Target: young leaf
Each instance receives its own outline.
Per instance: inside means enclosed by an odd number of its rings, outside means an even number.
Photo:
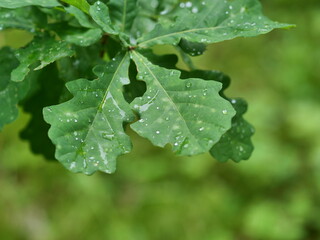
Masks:
[[[28,6],[32,5],[36,5],[44,7],[51,7],[60,6],[60,4],[55,0],[1,0],[0,3],[0,7],[9,8],[16,8]]]
[[[192,56],[196,56],[200,55],[204,53],[206,49],[206,45],[202,43],[196,43],[188,41],[183,38],[182,38],[179,43],[179,47],[186,53],[187,53]]]
[[[26,48],[17,50],[16,55],[21,64],[11,73],[11,80],[15,82],[22,82],[30,70],[30,66],[40,61],[40,65],[36,67],[32,67],[32,70],[38,70],[55,61],[61,58],[71,56],[75,53],[66,42],[61,41],[57,41],[51,38],[38,38],[31,42]]]
[[[74,172],[82,172],[86,174],[91,174],[98,170],[110,173],[114,172],[116,167],[116,158],[120,155],[127,153],[131,150],[131,145],[129,137],[125,133],[123,127],[123,123],[133,121],[135,117],[128,104],[124,99],[122,92],[122,87],[129,83],[128,71],[130,59],[128,54],[121,54],[104,66],[100,66],[95,69],[98,79],[91,81],[85,79],[81,79],[67,83],[67,88],[75,97],[69,101],[58,105],[45,108],[43,112],[45,120],[51,125],[49,132],[49,137],[56,146],[56,157],[65,167]]]
[[[137,14],[137,0],[110,0],[108,6],[110,10],[110,15],[111,19],[118,27],[119,30],[123,32],[130,32],[133,22]]]
[[[254,133],[254,128],[247,121],[243,119],[243,115],[247,110],[247,103],[243,99],[237,98],[239,99],[232,99],[230,100],[234,107],[237,113],[232,120],[232,125],[231,129],[226,132],[221,138],[218,143],[214,145],[210,151],[210,154],[219,161],[224,162],[230,159],[237,162],[248,159],[251,155],[254,148],[251,141],[251,137]]]
[[[0,51],[0,110],[0,131],[4,125],[13,122],[17,118],[18,114],[17,103],[24,97],[28,91],[29,87],[29,82],[25,81],[21,83],[17,83],[10,81],[10,74],[13,69],[18,65],[18,61],[15,57],[12,50],[8,48],[2,48]]]
[[[245,37],[254,36],[268,32],[276,28],[281,28],[290,27],[291,25],[274,22],[270,20],[262,15],[260,3],[256,0],[238,0],[232,1],[210,0],[206,0],[202,1],[193,1],[197,5],[191,9],[182,9],[177,12],[175,23],[165,24],[157,24],[155,28],[149,33],[138,39],[138,46],[145,48],[160,44],[171,44],[175,45],[179,43],[182,38],[192,42],[205,43],[213,43],[231,39],[238,37]]]
[[[234,116],[235,112],[230,103],[219,96],[219,92],[221,88],[221,84],[216,82],[206,81],[199,79],[193,79],[180,80],[180,71],[174,70],[170,70],[154,65],[139,53],[134,51],[132,57],[138,69],[138,79],[145,81],[147,85],[147,91],[143,96],[134,100],[130,105],[140,114],[140,120],[131,126],[138,134],[149,139],[154,145],[162,147],[170,143],[173,147],[173,151],[181,155],[192,155],[205,152],[209,150],[231,126],[231,118]]]
[[[117,33],[118,35],[118,31],[115,30],[111,22],[109,11],[108,7],[102,2],[100,1],[95,2],[90,8],[89,12],[95,22],[107,33],[116,35]]]

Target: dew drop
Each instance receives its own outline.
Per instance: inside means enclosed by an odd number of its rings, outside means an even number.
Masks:
[[[189,1],[185,3],[185,6],[188,8],[192,7],[192,2],[189,2]]]
[[[198,8],[197,7],[193,7],[192,9],[192,13],[198,13]]]
[[[225,108],[222,112],[225,116],[228,112]]]
[[[206,96],[207,95],[207,91],[209,90],[205,89],[203,91],[203,95]]]
[[[102,133],[102,138],[109,140],[113,140],[114,138],[114,134],[104,133]]]

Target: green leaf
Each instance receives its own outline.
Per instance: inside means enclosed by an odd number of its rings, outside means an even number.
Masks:
[[[36,10],[36,9],[29,7],[24,7],[26,8],[10,9],[0,8],[0,30],[13,28],[26,30],[30,32],[34,32],[38,27],[38,26],[44,24],[42,23],[46,23],[46,17],[41,12]]]
[[[154,65],[137,52],[133,52],[132,57],[138,69],[138,79],[145,81],[147,85],[147,91],[143,96],[134,100],[130,105],[140,114],[140,120],[131,126],[138,134],[149,139],[154,145],[163,147],[167,144],[172,144],[173,151],[181,155],[192,155],[207,152],[231,126],[231,120],[235,113],[230,103],[218,95],[222,87],[220,83],[193,78],[184,80],[180,79],[180,72],[176,70],[170,70]]]
[[[99,41],[102,36],[102,32],[101,30],[96,28],[97,29],[91,29],[84,31],[82,29],[80,30],[70,32],[72,33],[61,34],[62,39],[66,41],[67,42],[80,46],[85,47],[89,46]]]
[[[0,110],[1,108],[0,115],[0,131],[4,125],[13,122],[17,118],[18,114],[17,104],[27,93],[29,89],[29,82],[25,81],[21,83],[18,83],[10,81],[10,74],[13,69],[18,65],[18,61],[15,57],[12,50],[6,47],[0,50]]]
[[[20,82],[24,80],[25,76],[29,73],[30,69],[34,70],[38,70],[55,61],[61,58],[71,56],[75,53],[66,42],[61,41],[57,41],[51,38],[37,38],[30,43],[26,48],[17,50],[16,55],[21,64],[11,73],[11,80],[15,82]],[[30,66],[38,63],[40,60],[40,65],[34,67]]]
[[[89,13],[89,10],[90,6],[86,0],[61,0],[61,1],[71,5],[77,8],[86,13]]]
[[[178,59],[177,55],[173,54],[159,55],[154,54],[152,50],[148,49],[143,49],[139,51],[139,52],[151,62],[154,64],[164,68],[171,69],[176,69],[176,64],[178,63]]]
[[[88,28],[94,28],[96,27],[90,20],[87,14],[84,13],[84,12],[77,8],[73,6],[67,6],[69,7],[65,7],[65,10],[72,15],[77,19],[81,26]]]
[[[224,162],[230,159],[237,162],[248,159],[251,155],[254,148],[252,143],[251,138],[254,133],[254,128],[247,121],[243,119],[243,115],[247,110],[247,104],[243,99],[237,98],[239,99],[229,99],[237,112],[235,116],[232,120],[232,125],[231,129],[226,132],[221,138],[218,143],[214,145],[210,151],[210,154],[219,161]]]
[[[236,0],[232,1],[210,0],[206,0],[202,1],[194,1],[195,3],[192,8],[183,8],[176,13],[176,19],[174,23],[166,24],[157,24],[155,28],[149,33],[138,39],[138,46],[145,48],[160,44],[170,44],[177,45],[182,38],[192,42],[205,43],[213,43],[231,39],[238,37],[248,37],[266,33],[276,28],[285,28],[293,26],[291,25],[278,23],[270,20],[262,15],[260,3],[256,0]],[[187,4],[181,5],[186,6]]]
[[[149,32],[154,28],[158,21],[160,21],[164,18],[161,17],[166,17],[167,20],[167,14],[172,12],[178,5],[179,0],[160,0],[162,1],[154,0],[137,0],[137,14],[134,20],[131,31],[132,41],[132,44],[137,44],[133,40],[139,38],[143,35]]]
[[[110,15],[111,19],[120,30],[120,31],[125,32],[130,32],[133,22],[137,14],[137,0],[110,0],[108,6],[110,10]]]
[[[117,35],[119,32],[114,29],[112,24],[111,21],[108,7],[102,2],[100,1],[95,2],[90,8],[89,12],[93,19],[106,33]]]
[[[82,78],[90,79],[91,80],[96,78],[92,71],[93,67],[97,65],[100,65],[104,63],[100,56],[101,44],[96,44],[85,48],[81,47],[75,47],[75,55],[69,58],[64,58],[57,61],[59,72],[59,76],[66,82]]]
[[[28,6],[32,5],[36,5],[44,7],[53,7],[60,6],[59,2],[55,0],[1,0],[0,3],[0,7],[9,8],[16,8]]]
[[[232,126],[221,138],[218,143],[215,144],[210,151],[211,155],[219,161],[224,162],[230,159],[234,160],[236,162],[247,159],[250,157],[254,148],[251,141],[251,137],[254,133],[254,129],[247,121],[243,119],[243,116],[247,110],[247,103],[243,99],[239,98],[235,99],[231,99],[225,96],[224,91],[230,84],[230,78],[224,74],[218,71],[210,71],[196,70],[191,72],[183,71],[182,74],[182,78],[198,77],[210,81],[217,81],[222,83],[223,87],[219,94],[229,101],[230,101],[236,111],[236,115],[232,118]]]
[[[55,148],[48,136],[48,131],[50,126],[44,121],[42,113],[43,108],[49,105],[58,104],[60,99],[60,94],[62,93],[64,86],[64,81],[59,78],[56,64],[52,64],[42,69],[37,79],[37,82],[39,85],[38,89],[29,97],[23,101],[22,105],[24,111],[31,114],[31,118],[26,127],[22,130],[20,134],[21,138],[29,141],[32,151],[37,154],[41,154],[45,156],[49,160],[54,160],[54,152]]]
[[[186,53],[187,53],[192,56],[196,56],[200,55],[204,53],[206,49],[206,45],[202,43],[196,43],[188,41],[183,38],[182,38],[179,43],[179,47]]]
[[[123,127],[124,122],[129,122],[133,121],[135,117],[128,104],[124,99],[122,92],[123,85],[129,84],[128,70],[130,59],[128,54],[121,54],[105,65],[95,68],[98,79],[91,81],[85,79],[81,79],[67,83],[67,87],[74,96],[70,101],[54,106],[48,107],[44,109],[44,118],[51,126],[49,133],[50,138],[56,146],[56,157],[65,167],[74,172],[82,172],[86,174],[91,174],[98,170],[110,173],[114,172],[116,167],[116,158],[120,155],[127,153],[131,150],[131,145],[129,137],[125,133]]]

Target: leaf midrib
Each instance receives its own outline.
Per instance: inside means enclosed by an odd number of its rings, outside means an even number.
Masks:
[[[157,37],[144,41],[141,42],[136,46],[140,47],[148,42],[150,42],[154,41],[158,39],[165,38],[171,36],[187,33],[199,31],[204,30],[212,30],[220,28],[224,28],[220,26],[214,26],[216,27],[212,27],[200,28],[192,29],[176,32],[163,35]]]
[[[127,13],[126,15],[127,9],[127,0],[124,0],[123,14],[122,19],[122,32],[125,32],[126,28],[126,21]]]
[[[177,112],[178,112],[181,118],[184,122],[188,130],[190,135],[194,137],[196,140],[196,141],[200,147],[201,148],[203,147],[200,145],[192,132],[189,127],[183,116],[181,114],[179,110],[176,106],[175,103],[161,84],[157,77],[153,74],[153,72],[145,63],[142,58],[140,58],[140,54],[135,51],[132,52],[139,58],[143,64],[148,70],[151,73],[152,77],[157,81],[154,81],[159,87],[163,89],[163,91],[171,101],[170,100],[171,104],[176,111]]]
[[[89,134],[92,130],[92,128],[100,111],[100,109],[103,109],[106,102],[106,99],[110,88],[121,67],[126,59],[128,55],[128,53],[126,53],[119,64],[111,80],[110,81],[109,85],[106,90],[102,99],[99,105],[96,109],[96,113],[93,120],[92,119],[92,123],[90,124],[84,139],[80,146],[79,147],[80,150],[83,150],[83,147],[86,143],[87,138]],[[87,158],[84,158],[84,159],[88,166]],[[75,159],[80,155],[77,152]],[[109,123],[110,128],[112,128],[110,125]]]

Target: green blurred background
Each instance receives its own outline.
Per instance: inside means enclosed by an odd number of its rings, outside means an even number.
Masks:
[[[193,58],[197,67],[203,69],[219,69],[230,75],[233,81],[227,93],[231,96],[245,98],[249,104],[249,110],[245,118],[257,128],[253,140],[256,149],[250,160],[239,163],[219,163],[207,155],[191,157],[176,157],[169,150],[157,148],[132,133],[134,145],[133,152],[120,158],[118,162],[118,170],[112,175],[97,173],[90,177],[71,173],[55,162],[50,162],[32,154],[27,143],[19,140],[18,134],[30,117],[22,112],[18,121],[6,127],[0,136],[0,239],[56,240],[73,239],[152,240],[164,239],[171,240],[267,240],[320,239],[320,46],[320,0],[264,0],[264,14],[275,20],[296,24],[297,28],[290,30],[277,30],[259,37],[233,40],[209,46],[205,55]],[[5,31],[0,37],[0,45],[19,46],[21,38],[27,42],[24,32]],[[157,52],[172,52],[172,49],[162,49]]]

